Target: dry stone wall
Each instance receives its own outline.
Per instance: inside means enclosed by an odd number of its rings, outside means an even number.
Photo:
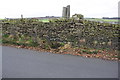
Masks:
[[[10,40],[5,38],[10,38],[11,41],[11,39],[14,41],[20,41],[20,39],[23,39],[23,42],[32,41],[40,46],[41,46],[44,44],[48,45],[52,45],[52,48],[55,48],[57,44],[59,46],[57,47],[62,46],[57,43],[63,44],[63,45],[68,43],[69,42],[71,43],[73,47],[83,47],[98,48],[102,48],[117,49],[118,47],[118,37],[119,25],[117,24],[102,23],[89,21],[81,19],[80,20],[70,19],[58,19],[51,21],[47,23],[40,22],[36,20],[29,20],[27,19],[23,20],[7,20],[2,22],[1,24],[2,24],[3,42],[6,40]],[[11,34],[14,37],[10,37]]]

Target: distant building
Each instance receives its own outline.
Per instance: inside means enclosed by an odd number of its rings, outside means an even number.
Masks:
[[[67,8],[67,18],[70,18],[70,5],[68,5]]]
[[[23,15],[21,13],[21,18],[23,18]]]
[[[63,7],[62,17],[65,18],[67,18],[67,8],[65,7]]]
[[[70,18],[70,5],[67,5],[67,7],[63,7],[62,16],[64,18]]]
[[[32,18],[39,19],[57,19],[61,17],[51,16],[47,16],[45,17],[34,17]]]

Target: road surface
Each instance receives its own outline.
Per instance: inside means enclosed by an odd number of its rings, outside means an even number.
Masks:
[[[98,59],[92,58],[86,58],[78,56],[64,55],[59,54],[55,54],[44,52],[40,52],[24,49],[20,49],[9,47],[3,46],[2,49],[2,77],[5,78],[117,78],[118,76],[118,65],[117,61],[110,61]]]
[[[0,80],[2,77],[2,47],[0,45]]]

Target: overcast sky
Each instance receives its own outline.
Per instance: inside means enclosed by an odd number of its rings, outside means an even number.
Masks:
[[[118,15],[118,4],[119,0],[0,0],[0,18],[19,18],[22,13],[23,15],[23,17],[33,17],[50,16],[62,16],[62,10],[64,6],[70,5],[71,9],[71,16],[76,13],[78,14],[82,14],[86,17],[102,18],[103,17],[117,17]]]

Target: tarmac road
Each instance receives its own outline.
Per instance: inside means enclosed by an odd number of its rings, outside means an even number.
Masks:
[[[2,77],[2,47],[0,45],[0,80]]]
[[[3,46],[2,49],[2,77],[5,78],[118,78],[118,65],[117,61],[110,61],[98,59],[92,58],[86,58],[78,56],[64,55],[59,54],[55,54],[44,52],[40,52],[24,49],[20,49],[9,47]]]

